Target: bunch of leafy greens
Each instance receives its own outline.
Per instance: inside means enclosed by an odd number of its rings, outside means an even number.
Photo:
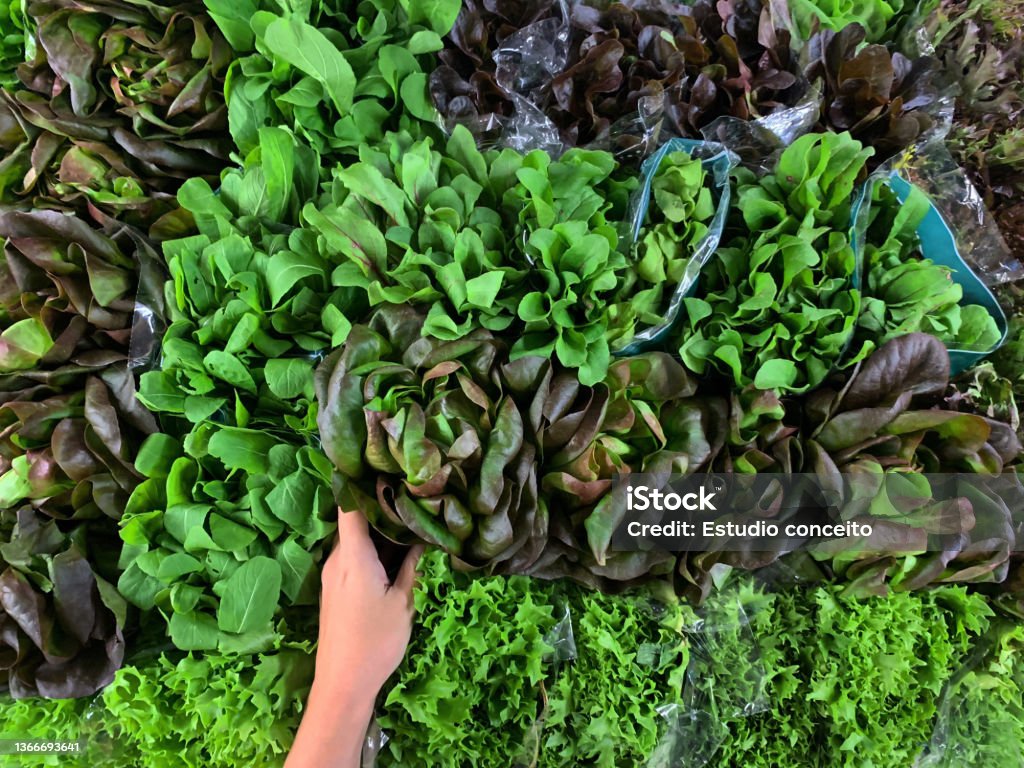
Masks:
[[[317,358],[343,339],[349,325],[340,308],[353,312],[362,293],[330,288],[330,259],[345,259],[322,248],[315,233],[297,226],[301,202],[315,193],[320,165],[318,156],[283,128],[264,128],[242,167],[226,173],[216,195],[204,179],[190,179],[179,192],[180,203],[195,221],[199,233],[163,244],[171,279],[165,285],[169,325],[163,337],[161,367],[141,376],[139,398],[149,409],[163,415],[168,433],[147,443],[139,453],[139,469],[147,478],[130,500],[120,534],[125,543],[120,589],[140,610],[158,610],[168,620],[171,639],[181,649],[264,650],[281,631],[286,607],[315,605],[315,577],[323,540],[332,532],[331,466],[316,446],[313,370]]]
[[[984,197],[1013,252],[1024,252],[1024,151],[1024,129],[1020,124],[1024,109],[1024,15],[1019,4],[1000,0],[948,0],[939,3],[924,29],[934,43],[945,74],[958,84],[953,127],[948,142],[954,155]]]
[[[251,653],[271,648],[285,630],[285,606],[315,606],[319,544],[334,528],[329,465],[320,452],[279,439],[262,430],[206,423],[195,427],[182,443],[164,433],[151,437],[139,451],[136,468],[146,478],[129,499],[121,523],[120,536],[123,541],[118,588],[127,600],[143,611],[158,611],[166,620],[171,641],[180,649]]]
[[[357,156],[361,148],[381,144],[387,130],[409,130],[418,135],[437,120],[427,91],[427,74],[433,65],[433,53],[442,48],[441,35],[449,33],[459,9],[459,0],[441,0],[425,3],[402,0],[377,0],[356,4],[327,0],[287,4],[265,0],[206,0],[207,7],[235,52],[249,54],[232,65],[228,84],[230,133],[243,156],[258,146],[261,127],[289,127],[322,156]]]
[[[903,768],[912,763],[932,731],[943,686],[962,665],[973,643],[986,631],[992,613],[982,596],[949,586],[926,592],[903,592],[862,601],[844,597],[840,586],[825,586],[810,590],[792,589],[767,597],[765,609],[752,613],[751,623],[758,638],[760,658],[768,677],[769,712],[728,722],[728,734],[710,766],[749,766],[753,768],[791,764],[794,754],[799,754],[802,766],[873,766],[880,768]]]
[[[1000,341],[1001,335],[994,319],[983,306],[962,303],[962,286],[953,282],[950,269],[935,264],[921,255],[917,229],[931,206],[927,196],[916,186],[901,205],[888,185],[876,183],[872,191],[871,216],[865,239],[865,269],[867,277],[856,337],[870,348],[903,334],[921,331],[933,334],[952,348],[988,351]]]
[[[995,768],[1021,763],[1024,740],[1024,704],[1019,693],[1024,685],[1024,665],[1021,661],[1024,628],[1017,622],[1001,621],[993,626],[983,641],[972,653],[964,667],[950,681],[944,692],[933,737],[919,764],[922,768],[952,768],[959,765],[968,765],[980,768]]]
[[[118,577],[117,521],[128,498],[140,480],[131,463],[134,446],[157,428],[151,415],[135,401],[133,380],[122,364],[91,374],[64,394],[44,383],[0,396],[0,610],[3,659],[0,687],[16,698],[35,696],[62,698],[90,695],[109,682],[123,661],[128,608],[114,586]]]
[[[443,555],[434,551],[421,562],[422,575],[415,599],[420,623],[405,661],[378,714],[378,722],[390,738],[377,760],[381,765],[428,766],[431,755],[443,754],[455,764],[477,767],[519,765],[562,766],[610,766],[641,763],[653,752],[662,724],[657,707],[681,701],[681,686],[688,659],[683,632],[683,607],[674,600],[661,606],[645,591],[617,597],[520,577],[472,579],[449,568]]]
[[[84,219],[60,211],[23,211],[0,209],[0,237],[4,237],[4,250],[0,260],[0,391],[13,392],[39,384],[59,388],[75,380],[78,374],[125,362],[130,352],[131,332],[138,290],[152,290],[155,283],[152,267],[156,255],[138,231],[113,224],[100,228],[88,224]]]
[[[872,43],[878,43],[894,36],[892,26],[904,16],[904,0],[789,0],[789,11],[801,38],[805,40],[810,39],[822,28],[838,32],[852,24],[857,24],[864,28],[867,40]]]
[[[509,361],[507,346],[482,328],[457,341],[444,342],[422,337],[423,317],[408,307],[386,306],[366,325],[354,326],[344,346],[329,357],[318,371],[319,424],[324,449],[342,476],[342,504],[363,509],[382,533],[398,541],[424,540],[454,555],[462,566],[551,577],[568,575],[596,586],[603,580],[628,581],[671,567],[671,557],[657,553],[612,553],[609,540],[617,522],[608,494],[615,475],[633,470],[694,471],[711,452],[704,433],[704,405],[691,398],[696,388],[681,366],[664,353],[652,353],[615,361],[603,383],[584,388],[573,374],[546,358],[531,356]]]
[[[4,701],[0,738],[87,741],[89,745],[80,751],[53,755],[34,755],[32,764],[86,768],[100,764],[109,768],[184,766],[188,768],[228,768],[242,763],[263,768],[280,768],[291,745],[312,680],[313,659],[307,643],[288,642],[270,652],[254,656],[206,652],[201,657],[177,654],[140,659],[120,669],[109,686],[95,699],[52,701]]]
[[[836,32],[826,29],[813,36],[807,46],[805,75],[821,89],[823,99],[820,114],[820,129],[847,132],[874,150],[874,163],[878,164],[910,146],[941,122],[940,113],[944,107],[938,84],[939,61],[925,54],[912,59],[878,44],[863,45],[866,30],[854,22]]]
[[[26,22],[22,10],[22,0],[0,0],[0,88],[9,88],[17,82],[15,70],[18,65],[25,60],[26,55],[25,46],[25,26]]]
[[[469,123],[484,132],[503,122],[538,120],[531,113],[536,110],[565,145],[572,147],[612,141],[627,146],[642,139],[640,122],[649,126],[663,117],[680,135],[699,136],[699,130],[718,116],[729,115],[744,119],[767,115],[795,104],[807,91],[789,37],[766,3],[756,0],[714,4],[707,0],[671,9],[620,3],[595,6],[572,4],[569,18],[563,18],[560,4],[554,2],[499,4],[471,0],[465,3],[439,57],[442,63],[429,77],[434,102],[447,121]]]
[[[574,148],[556,161],[540,150],[524,155],[508,150],[479,153],[468,130],[457,125],[443,152],[432,149],[432,140],[413,141],[409,134],[389,134],[389,152],[363,149],[360,162],[335,171],[319,202],[305,206],[302,217],[319,236],[322,250],[346,255],[352,262],[333,271],[332,284],[366,291],[370,303],[430,305],[423,334],[451,342],[481,328],[515,337],[511,359],[529,355],[554,356],[566,367],[578,368],[581,382],[594,385],[605,376],[612,352],[628,346],[639,332],[664,324],[669,293],[697,242],[706,234],[713,203],[707,179],[700,162],[681,154],[655,183],[660,215],[673,221],[657,228],[657,248],[629,249],[627,211],[636,179],[622,176],[611,154]]]
[[[0,199],[24,199],[36,208],[71,207],[99,218],[112,217],[163,237],[185,226],[174,215],[174,194],[184,180],[198,175],[214,178],[230,154],[230,141],[225,138],[227,115],[223,97],[224,79],[232,53],[200,5],[189,3],[180,9],[116,0],[95,8],[72,0],[29,0],[24,10],[37,40],[31,60],[17,69],[20,82],[14,91],[0,93],[0,142],[6,155],[0,168]]]
[[[841,578],[850,595],[886,594],[890,589],[911,590],[946,582],[1000,583],[1008,578],[1015,532],[1012,504],[982,482],[986,474],[998,475],[1016,464],[1022,447],[1011,425],[974,409],[970,400],[945,398],[949,381],[949,357],[943,343],[931,335],[916,333],[892,339],[846,375],[837,375],[805,398],[781,400],[775,393],[752,390],[732,394],[728,408],[718,405],[710,421],[728,425],[724,435],[715,430],[710,468],[717,472],[809,473],[817,475],[824,488],[840,488],[842,474],[858,476],[857,491],[844,499],[843,518],[871,522],[874,538],[814,544],[808,552],[787,559],[804,579]],[[681,555],[676,567],[676,590],[699,598],[708,595],[715,573],[735,567],[750,570],[772,564],[778,554],[749,551],[689,553]],[[924,473],[972,473],[982,476],[960,495],[934,493]],[[794,505],[782,506],[770,493],[750,508],[759,510],[730,520],[741,523],[768,516],[780,524],[795,513]]]
[[[701,161],[682,151],[665,154],[651,181],[651,201],[637,247],[639,258],[637,274],[652,287],[636,292],[629,286],[623,286],[623,294],[633,296],[633,306],[646,307],[638,312],[652,328],[664,319],[666,306],[674,289],[684,278],[697,245],[709,235],[709,223],[715,212],[715,202]]]
[[[758,388],[802,393],[821,383],[851,342],[860,306],[860,294],[854,282],[858,262],[851,241],[851,194],[872,153],[847,133],[806,134],[784,150],[773,172],[757,182],[748,173],[741,177],[731,230],[734,235],[703,270],[696,295],[685,299],[679,351],[685,366],[699,374],[719,370],[741,387],[752,383]]]
[[[22,211],[0,210],[0,231],[5,239],[0,265],[0,537],[0,570],[4,584],[0,621],[3,626],[3,685],[14,696],[64,697],[88,695],[107,683],[122,662],[127,614],[125,603],[112,586],[118,579],[117,521],[127,500],[141,479],[132,467],[135,447],[157,428],[152,416],[136,402],[134,380],[127,367],[140,265],[154,254],[134,229],[90,226],[85,220],[57,211]]]

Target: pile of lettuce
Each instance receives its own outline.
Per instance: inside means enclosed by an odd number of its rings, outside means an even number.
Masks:
[[[983,306],[962,303],[963,288],[951,279],[951,271],[922,256],[917,230],[930,206],[929,200],[919,188],[913,187],[905,202],[900,204],[886,184],[875,184],[870,203],[872,215],[867,227],[864,256],[866,277],[863,304],[855,336],[871,349],[901,335],[922,331],[934,335],[951,348],[988,351],[999,343],[1001,334],[995,320]]]
[[[760,656],[768,677],[767,690],[771,705],[764,713],[727,722],[728,734],[709,766],[767,766],[787,765],[799,753],[802,766],[877,766],[881,768],[903,768],[913,764],[935,729],[944,687],[958,675],[991,623],[992,612],[981,595],[968,593],[961,587],[945,587],[929,592],[897,593],[864,601],[842,597],[840,588],[825,586],[808,591],[794,590],[767,596],[766,607],[751,614]],[[974,732],[970,738],[980,744],[988,743],[987,736]]]
[[[0,92],[0,145],[6,154],[0,166],[0,200],[7,203],[23,200],[35,208],[73,209],[104,224],[114,220],[132,225],[160,239],[188,226],[175,213],[174,195],[184,180],[198,176],[213,179],[227,163],[232,146],[228,137],[224,87],[233,52],[200,2],[189,2],[176,9],[116,0],[96,8],[71,0],[26,0],[22,13],[32,33],[29,60],[17,68],[18,81]]]
[[[466,123],[482,136],[505,135],[515,141],[561,143],[569,147],[595,144],[628,150],[647,141],[660,124],[679,135],[700,137],[700,130],[721,115],[751,120],[797,105],[808,89],[788,30],[769,5],[758,0],[718,3],[701,0],[691,6],[661,7],[615,3],[604,6],[547,2],[501,4],[466,0],[439,54],[440,64],[429,76],[434,104],[449,123]]]
[[[844,473],[857,475],[865,485],[863,497],[845,499],[844,515],[872,522],[873,540],[851,539],[818,545],[783,559],[802,579],[838,579],[848,595],[885,595],[891,590],[919,589],[941,582],[1003,583],[1013,571],[1012,553],[1017,537],[1012,507],[979,480],[976,490],[954,502],[933,502],[929,481],[922,473],[975,473],[982,476],[1011,470],[1019,460],[1022,445],[1012,425],[967,400],[948,398],[949,360],[947,350],[936,337],[919,333],[896,337],[845,374],[838,374],[806,398],[780,398],[773,393],[748,390],[731,396],[728,412],[715,420],[729,425],[708,464],[714,472],[810,473],[817,476],[825,487],[833,487]],[[700,598],[712,591],[716,573],[728,568],[759,569],[773,562],[778,555],[755,551],[687,553],[680,556],[676,566],[676,590]],[[779,520],[795,510],[768,506],[769,517]],[[930,533],[957,533],[930,546]],[[764,513],[758,511],[730,518],[742,523]]]
[[[340,473],[339,497],[343,506],[362,509],[381,532],[399,542],[425,541],[450,553],[463,566],[505,573],[526,573],[551,578],[569,575],[597,587],[602,581],[623,582],[667,571],[672,557],[664,553],[612,552],[610,545],[616,519],[608,496],[614,476],[626,471],[691,471],[704,463],[710,451],[702,426],[707,414],[703,403],[693,398],[696,386],[680,364],[662,352],[615,360],[603,381],[591,387],[580,384],[574,372],[543,356],[511,358],[506,342],[481,328],[460,340],[444,342],[422,336],[424,317],[410,308],[391,305],[378,311],[367,325],[354,326],[344,346],[325,360],[316,377],[323,448]]]
[[[849,347],[861,307],[860,293],[856,283],[858,263],[852,240],[851,200],[856,182],[864,175],[866,159],[873,153],[847,134],[805,134],[781,154],[773,171],[758,181],[748,172],[741,176],[732,222],[715,257],[702,272],[696,295],[684,299],[684,311],[678,334],[680,355],[686,367],[698,374],[723,373],[737,389],[751,384],[760,389],[802,393],[821,384]]]
[[[450,31],[460,8],[459,0],[436,0],[425,3],[402,0],[371,0],[356,4],[330,0],[284,4],[275,0],[205,0],[210,13],[240,59],[231,67],[228,94],[230,135],[243,157],[258,146],[261,128],[285,128],[322,156],[357,158],[362,148],[381,145],[388,130],[409,130],[417,135],[437,120],[427,89],[427,74],[435,65],[434,53],[443,47],[441,36]]]
[[[0,723],[0,739],[84,740],[86,744],[79,752],[32,756],[33,765],[85,767],[99,764],[113,768],[136,768],[140,766],[185,766],[189,768],[229,768],[242,763],[263,768],[279,768],[283,763],[294,737],[313,677],[313,658],[308,643],[289,642],[260,655],[205,653],[201,656],[176,654],[144,655],[121,668],[101,694],[93,699],[2,701],[4,715]]]
[[[639,245],[631,240],[630,200],[639,183],[606,152],[572,149],[556,160],[538,149],[524,155],[509,149],[480,153],[467,129],[458,125],[440,150],[429,137],[416,142],[408,133],[389,134],[389,151],[363,149],[360,161],[334,171],[319,200],[303,207],[304,226],[316,234],[319,251],[330,258],[339,252],[349,260],[331,271],[332,285],[365,292],[370,305],[409,304],[428,309],[422,335],[453,342],[480,328],[513,338],[512,359],[533,355],[555,357],[563,366],[579,369],[580,381],[591,386],[605,377],[612,353],[624,349],[647,331],[664,325],[674,290],[695,247],[706,237],[714,205],[709,179],[698,159],[676,152],[652,183],[651,231]],[[343,309],[349,322],[363,322],[358,301]],[[296,280],[307,266],[295,264]]]
[[[519,576],[476,578],[452,570],[441,553],[430,553],[421,563],[422,576],[415,596],[420,626],[403,664],[383,700],[376,720],[388,739],[377,759],[381,766],[427,766],[437,753],[460,765],[479,767],[516,765],[565,766],[591,765],[605,767],[642,763],[656,748],[664,723],[659,707],[682,704],[688,653],[685,629],[689,610],[674,600],[662,604],[652,592],[616,597]]]

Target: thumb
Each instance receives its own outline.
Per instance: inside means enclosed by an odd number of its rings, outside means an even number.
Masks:
[[[394,588],[406,594],[411,594],[414,588],[416,580],[419,574],[415,571],[419,561],[424,552],[425,548],[421,543],[412,547],[407,554],[393,585]]]

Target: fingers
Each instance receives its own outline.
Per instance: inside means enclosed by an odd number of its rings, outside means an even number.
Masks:
[[[394,583],[394,588],[410,596],[413,590],[418,576],[416,568],[421,557],[424,551],[424,545],[414,545],[407,554]]]
[[[338,547],[350,553],[355,552],[366,554],[372,552],[376,558],[376,551],[370,538],[368,522],[361,511],[346,512],[339,508],[338,521]]]

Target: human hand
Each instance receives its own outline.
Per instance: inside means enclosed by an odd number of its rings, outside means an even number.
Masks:
[[[416,547],[409,551],[393,584],[389,580],[369,534],[367,521],[361,512],[346,513],[339,510],[338,541],[323,568],[320,630],[315,677],[301,724],[285,768],[318,768],[324,765],[358,767],[376,695],[403,659],[411,634],[414,606],[412,593],[416,577],[415,569],[424,548]]]
[[[416,575],[415,569],[424,548],[418,545],[409,551],[393,584],[389,580],[369,534],[368,523],[361,512],[344,512],[339,510],[338,541],[322,572],[322,604],[316,674],[318,682],[339,685],[374,696],[401,663],[410,639],[414,614],[413,591]]]

